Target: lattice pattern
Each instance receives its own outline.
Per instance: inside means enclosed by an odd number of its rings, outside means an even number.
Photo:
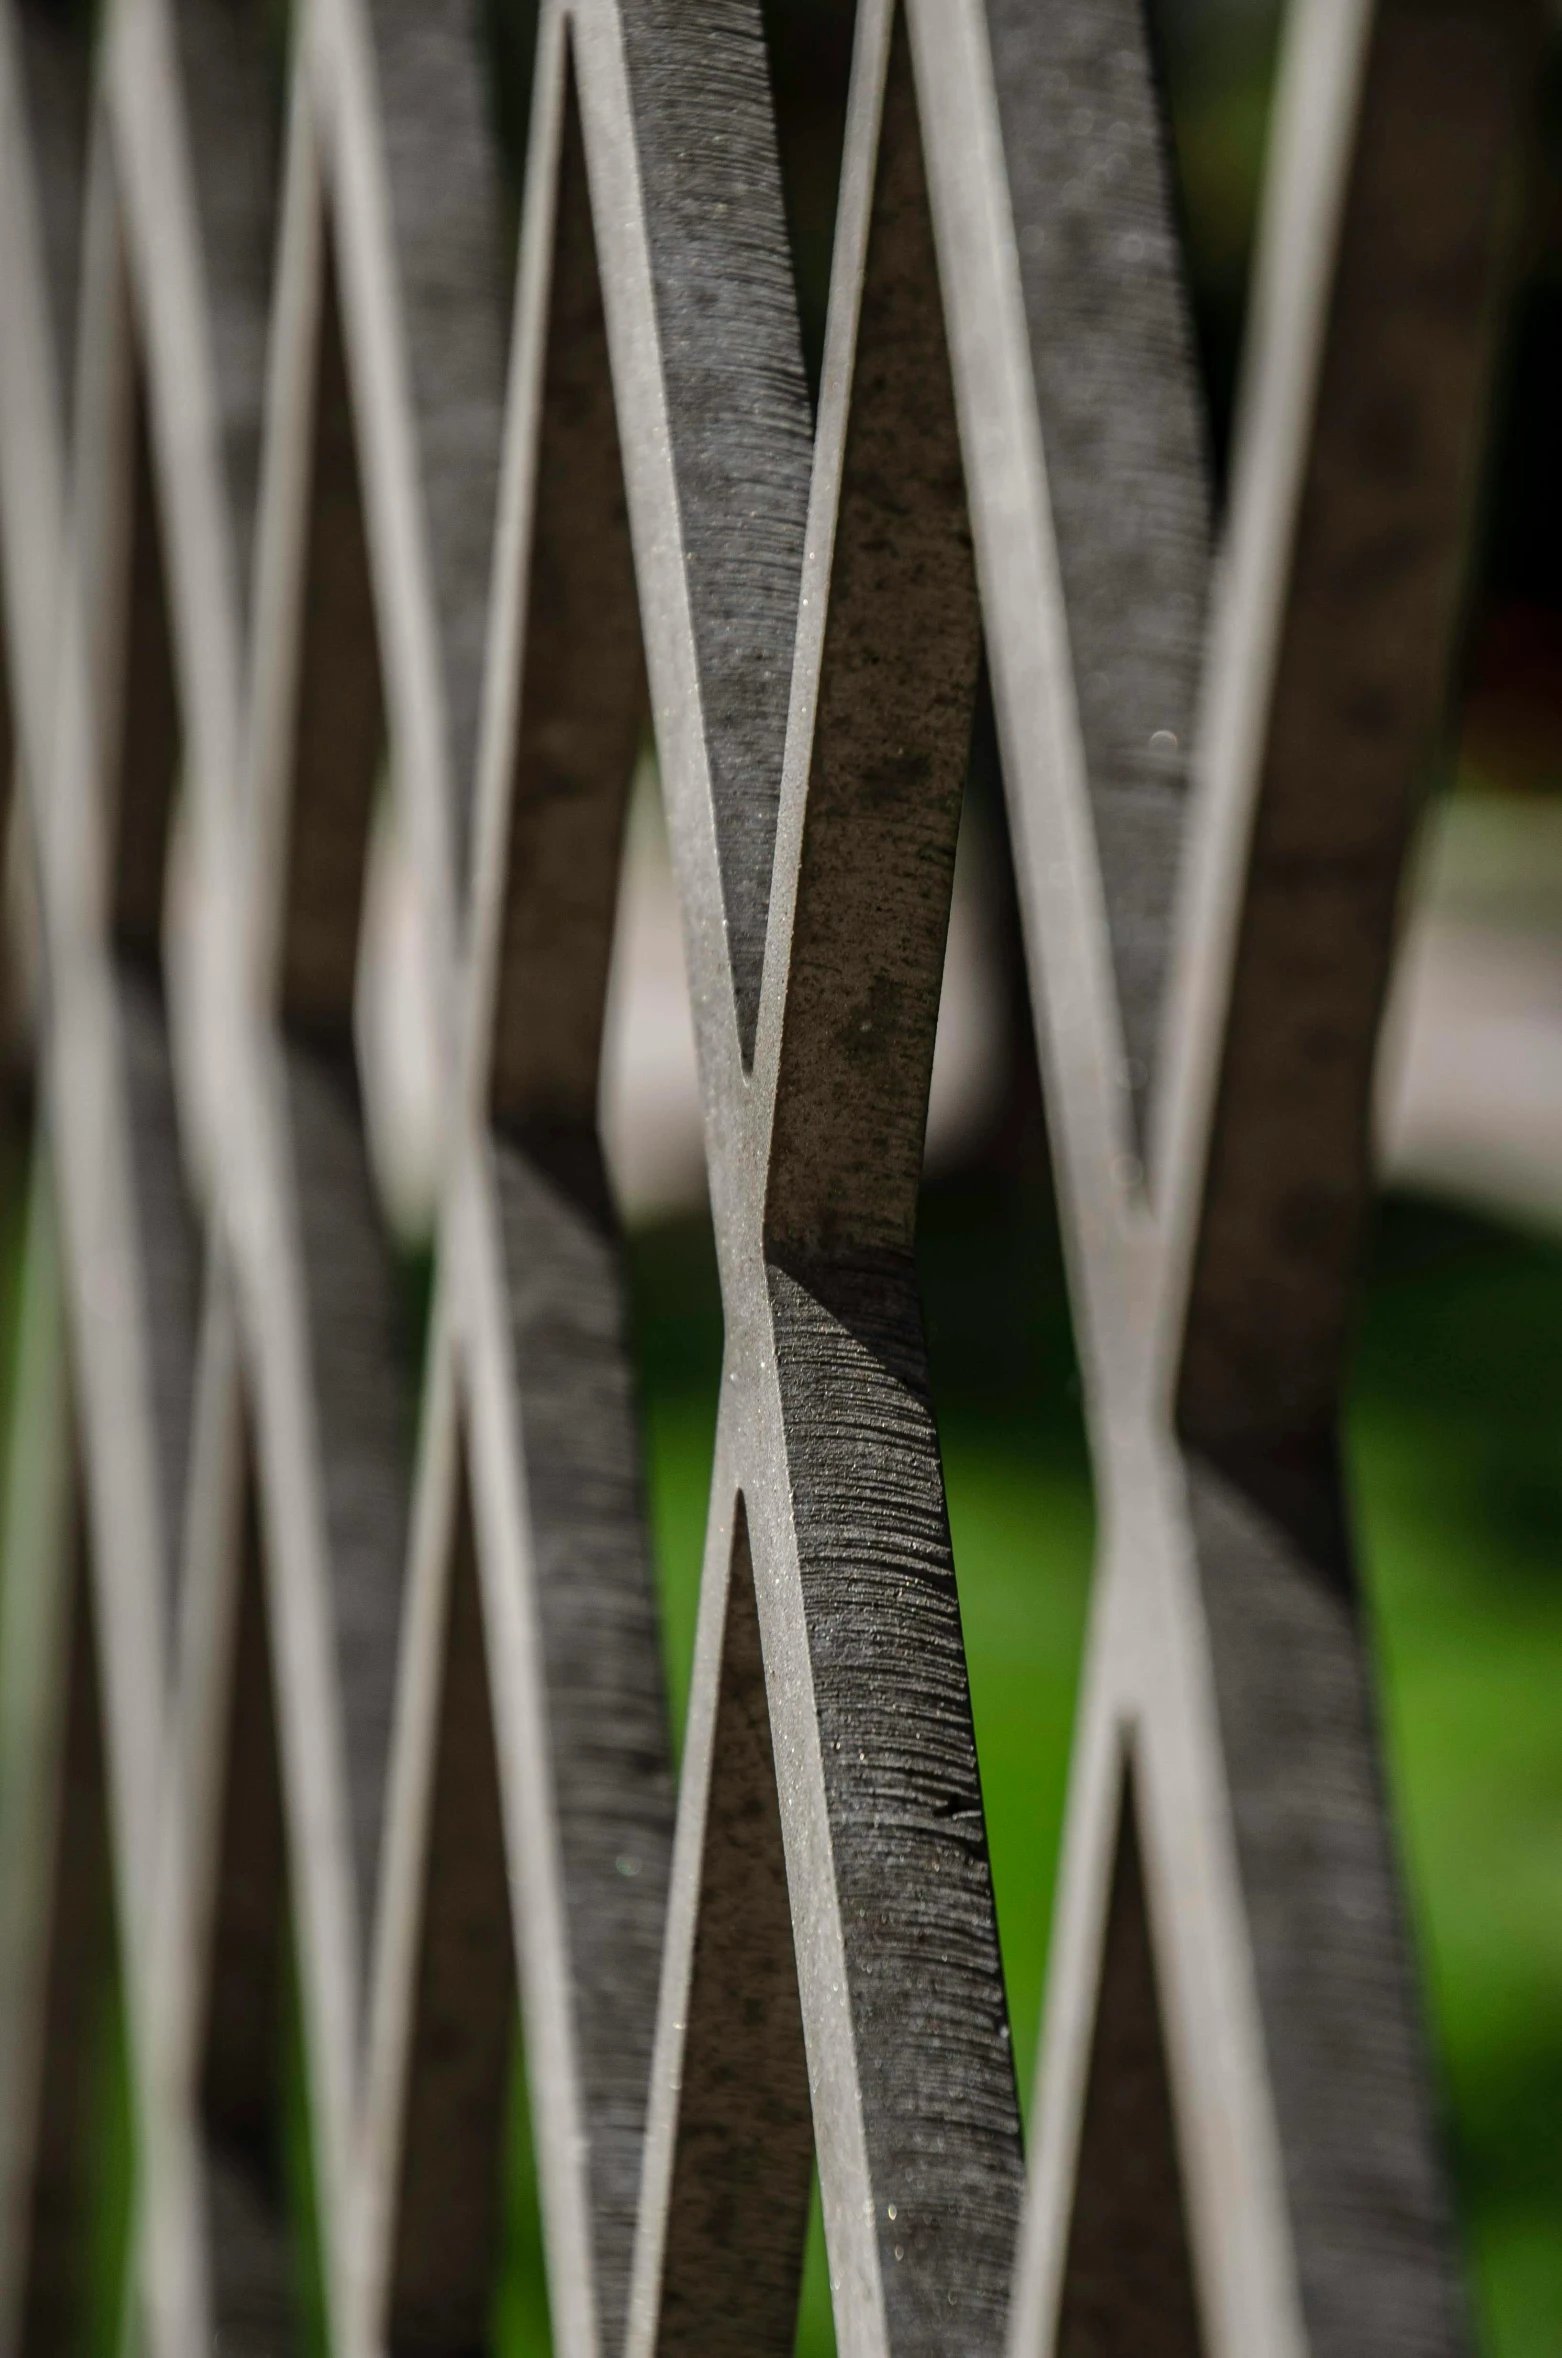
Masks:
[[[512,302],[509,211],[474,7],[455,0],[301,0],[290,31],[225,0],[109,0],[93,53],[68,7],[9,0],[0,21],[0,453],[8,674],[41,944],[40,1090],[3,1632],[0,2345],[63,2348],[81,2262],[68,2233],[88,1955],[118,1941],[138,2120],[135,2311],[155,2353],[290,2347],[274,2025],[295,1975],[330,2328],[339,2349],[462,2352],[479,2345],[492,2271],[505,2058],[518,1993],[530,2062],[555,2341],[568,2352],[789,2349],[815,2152],[843,2352],[1448,2353],[1462,2342],[1379,1779],[1334,1438],[1343,1326],[1367,1181],[1366,1090],[1400,859],[1446,676],[1534,19],[1505,0],[1297,0],[1289,27],[1241,425],[1219,564],[1153,76],[1135,0],[860,0],[818,419],[803,374],[759,15],[753,0],[542,0]],[[998,722],[1104,1523],[1028,2181],[911,1244],[959,803],[984,640]],[[625,792],[649,706],[685,914],[727,1343],[691,1705],[674,1797],[596,1094]],[[352,1001],[370,825],[383,790],[416,852],[448,1087],[435,1302],[414,1481],[397,1363],[395,1267],[376,1210],[353,1060]],[[171,863],[189,922],[165,960],[162,906]]]

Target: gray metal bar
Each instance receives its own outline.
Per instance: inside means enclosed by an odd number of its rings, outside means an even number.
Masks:
[[[1519,0],[1295,0],[1241,426],[1218,565],[1154,75],[1137,10],[976,0],[861,0],[817,428],[804,384],[759,7],[741,0],[556,0],[539,15],[517,272],[475,11],[392,0],[309,0],[292,30],[285,143],[267,35],[203,0],[116,0],[104,23],[78,319],[72,301],[84,57],[56,107],[41,19],[18,4],[0,31],[0,508],[9,693],[36,854],[47,988],[40,1050],[62,1240],[49,1464],[78,1430],[90,1575],[57,1547],[5,1609],[39,1693],[5,1692],[4,1875],[26,1902],[0,1984],[0,2053],[43,2057],[35,2126],[2,2149],[0,2349],[49,2270],[47,2132],[69,2090],[51,2064],[44,1918],[69,1897],[46,1825],[70,1712],[100,1694],[103,1810],[143,2135],[136,2294],[156,2358],[292,2336],[277,2140],[277,1991],[295,1967],[332,2338],[357,2358],[481,2336],[516,2001],[525,2037],[558,2349],[789,2348],[815,2156],[842,2352],[1204,2350],[1213,2358],[1457,2350],[1461,2329],[1336,1459],[1340,1362],[1368,1176],[1366,1092],[1404,845],[1447,679],[1535,17]],[[984,639],[1005,773],[1104,1527],[1027,2188],[959,1616],[912,1246],[960,796]],[[626,790],[650,713],[683,910],[727,1336],[695,1673],[675,1810],[614,1221],[595,1118]],[[352,1028],[367,845],[382,769],[418,873],[443,1074],[437,1283],[417,1437],[395,1339],[397,1278],[365,1147]],[[192,873],[193,948],[162,970],[163,904],[176,782]],[[62,417],[73,340],[82,391],[72,487]]]

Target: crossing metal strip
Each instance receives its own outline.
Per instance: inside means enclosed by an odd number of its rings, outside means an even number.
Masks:
[[[56,260],[70,182],[26,161],[49,125],[22,63],[38,29],[22,0],[6,19],[4,532],[9,663],[44,912],[44,1123],[29,1279],[42,1373],[21,1399],[63,1502],[79,1433],[107,1801],[139,2123],[137,2297],[155,2350],[289,2346],[276,2012],[295,1973],[330,2331],[343,2350],[469,2348],[486,2331],[513,2011],[524,2024],[555,2340],[563,2350],[790,2347],[815,2155],[843,2350],[1454,2350],[1461,2335],[1336,1465],[1339,1360],[1367,1179],[1366,1091],[1400,859],[1446,684],[1534,27],[1525,9],[1430,0],[1297,0],[1289,27],[1240,431],[1218,562],[1152,71],[1137,9],[860,0],[818,420],[803,379],[759,12],[732,0],[578,0],[540,14],[512,324],[502,165],[475,28],[453,1],[309,0],[280,70],[208,0],[116,0],[96,64],[70,490]],[[914,1220],[959,804],[984,641],[999,727],[1103,1526],[1027,2190],[957,1599],[915,1279]],[[693,1683],[674,1802],[597,1075],[625,796],[649,711],[683,907],[727,1341]],[[450,1092],[416,1478],[351,1034],[364,875],[381,776],[415,856]],[[16,1488],[5,1627],[35,1632],[38,1681],[7,1668],[6,1846],[5,2054],[46,2057],[51,1846],[74,1639],[69,1505],[26,1531]],[[28,2105],[14,2108],[0,2183],[0,2337],[30,2348],[46,2208]],[[196,918],[186,962],[159,974],[175,747]],[[60,1201],[61,1307],[50,1310],[49,1186]],[[155,692],[160,571],[171,694]]]

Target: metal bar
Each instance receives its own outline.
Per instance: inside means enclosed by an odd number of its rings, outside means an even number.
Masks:
[[[37,873],[45,968],[25,1422],[52,1505],[33,1532],[13,1492],[0,1701],[0,2048],[17,2086],[0,2149],[0,2351],[54,2336],[74,1950],[60,1937],[91,1847],[58,1839],[70,1793],[98,1795],[140,2124],[134,2303],[154,2358],[292,2345],[278,2007],[296,1978],[330,2336],[355,2358],[474,2345],[484,2330],[515,2009],[527,2047],[555,2344],[570,2353],[791,2348],[812,2161],[818,2161],[841,2351],[1454,2352],[1462,2336],[1336,1459],[1341,1354],[1368,1178],[1365,1102],[1404,845],[1446,683],[1506,249],[1507,175],[1535,65],[1524,0],[1294,0],[1236,459],[1218,552],[1151,56],[1127,1],[860,0],[818,421],[805,384],[758,0],[545,0],[534,33],[518,258],[476,14],[451,0],[306,0],[282,50],[212,0],[113,0],[95,58],[15,0],[0,24],[0,500],[7,691]],[[958,814],[983,647],[993,685],[1103,1523],[1028,2185],[913,1244]],[[649,713],[670,823],[692,996],[727,1340],[692,1692],[675,1803],[616,1232],[595,1118],[627,790]],[[416,865],[442,1074],[436,1280],[416,1434],[355,1063],[355,995],[372,816],[383,785]],[[83,1569],[64,1533],[72,1452],[81,1465]],[[183,865],[186,930],[165,959],[169,867]]]

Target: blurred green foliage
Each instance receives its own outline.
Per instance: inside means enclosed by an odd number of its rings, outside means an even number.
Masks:
[[[1562,2347],[1562,1588],[1562,1245],[1413,1204],[1391,1203],[1382,1209],[1356,1359],[1349,1426],[1363,1551],[1377,1624],[1388,1751],[1446,2092],[1462,2220],[1493,2358],[1539,2358]]]
[[[77,2346],[84,2358],[121,2358],[123,2312],[131,2246],[135,2176],[134,2135],[127,2028],[120,1977],[110,1969],[101,1985],[90,2034],[91,2047],[86,2078],[92,2133],[83,2140],[83,2185],[84,2256],[78,2291]]]
[[[330,2344],[324,2250],[318,2193],[295,1941],[290,1933],[285,1937],[278,2067],[277,2161],[283,2202],[291,2234],[292,2292],[295,2312],[298,2358],[329,2358]]]

